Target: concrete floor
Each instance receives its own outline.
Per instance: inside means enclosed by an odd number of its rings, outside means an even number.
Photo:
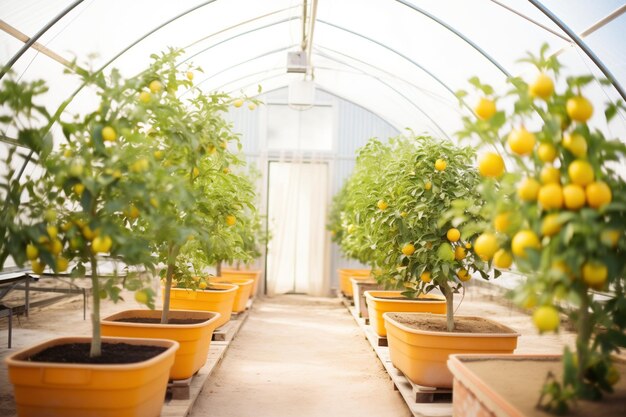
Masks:
[[[219,369],[207,382],[191,413],[191,417],[227,417],[256,416],[271,417],[344,416],[411,416],[399,393],[393,390],[391,382],[362,333],[339,300],[292,295],[257,300],[247,321],[230,347]]]

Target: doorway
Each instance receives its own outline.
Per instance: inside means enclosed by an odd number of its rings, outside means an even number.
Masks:
[[[327,235],[325,229],[328,194],[328,165],[324,163],[286,162],[270,162],[268,172],[268,214],[267,218],[271,239],[268,243],[266,281],[268,295],[292,293],[300,293],[320,296],[328,294],[328,277]]]

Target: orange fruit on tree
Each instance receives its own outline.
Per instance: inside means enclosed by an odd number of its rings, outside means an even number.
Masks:
[[[465,282],[469,281],[471,278],[471,276],[468,271],[464,268],[460,268],[456,273],[457,276],[460,281]]]
[[[431,272],[429,271],[424,271],[420,276],[420,280],[426,283],[428,283],[432,281]]]
[[[533,322],[537,328],[541,333],[553,331],[557,330],[560,324],[560,317],[558,311],[554,307],[550,306],[541,306],[534,311],[532,318]]]
[[[402,252],[405,256],[409,256],[413,254],[415,251],[415,247],[413,244],[409,243],[403,246],[401,250]]]
[[[538,201],[544,210],[558,209],[562,207],[563,203],[563,194],[562,189],[560,185],[555,183],[551,183],[541,186],[538,193]]]
[[[541,186],[539,182],[533,178],[527,177],[521,181],[521,182],[518,186],[517,194],[520,199],[527,202],[531,202],[537,200],[538,193]]]
[[[576,96],[567,100],[566,105],[566,110],[568,115],[572,120],[580,122],[585,122],[592,116],[593,112],[593,107],[591,103],[585,97],[581,96]]]
[[[484,177],[498,177],[502,175],[505,169],[504,162],[501,156],[497,154],[492,152],[488,152],[482,156],[479,162],[479,173]]]
[[[92,252],[97,253],[105,253],[109,252],[112,246],[112,239],[108,236],[98,236],[93,239],[92,244]]]
[[[388,204],[383,200],[382,199],[377,202],[377,207],[382,211],[386,210],[388,208]]]
[[[534,147],[536,142],[536,138],[534,134],[525,129],[525,127],[521,127],[521,128],[513,130],[509,135],[507,139],[507,143],[513,152],[519,155],[527,155],[531,153]]]
[[[511,224],[511,213],[509,212],[505,212],[497,215],[494,220],[494,227],[497,232],[504,233],[508,230]]]
[[[474,243],[474,250],[478,256],[482,259],[486,261],[490,260],[499,248],[497,237],[493,233],[485,232],[478,237]]]
[[[620,230],[612,229],[608,229],[602,231],[600,235],[600,239],[603,244],[610,247],[615,248],[617,245],[620,237],[622,233]]]
[[[558,233],[561,229],[562,225],[558,218],[560,214],[552,213],[545,216],[542,222],[541,227],[541,234],[544,236],[552,236]]]
[[[102,137],[104,141],[108,141],[112,142],[116,140],[117,138],[117,134],[115,130],[111,126],[107,126],[102,129]]]
[[[584,158],[587,154],[587,150],[588,148],[586,140],[581,134],[575,133],[570,134],[565,134],[562,143],[565,148],[577,158]]]
[[[582,186],[586,186],[594,181],[594,173],[593,169],[591,165],[587,160],[577,159],[570,164],[568,168],[568,173],[572,183]]]
[[[445,160],[441,159],[437,159],[435,163],[435,168],[437,171],[441,171],[445,170],[447,166],[447,162]]]
[[[456,242],[460,239],[460,235],[461,235],[459,230],[455,228],[452,228],[448,230],[446,234],[448,240],[452,242]]]
[[[494,101],[484,97],[481,97],[478,102],[474,108],[474,111],[479,119],[484,120],[489,120],[496,112],[496,107]]]
[[[203,290],[207,288],[208,284],[204,281],[201,281],[198,286],[199,288]]]
[[[466,255],[466,249],[461,246],[457,246],[455,249],[455,260],[459,261],[465,259]]]
[[[554,83],[550,77],[546,73],[541,72],[536,78],[534,82],[529,85],[529,93],[531,97],[542,98],[540,99],[547,100],[554,92]]]
[[[599,181],[590,183],[585,190],[587,202],[589,206],[596,209],[608,204],[612,201],[612,193],[610,188],[605,182]]]
[[[528,248],[540,249],[541,245],[538,236],[531,230],[526,229],[518,232],[516,234],[513,238],[511,244],[511,248],[514,255],[522,258],[526,258],[527,254],[526,252]]]
[[[554,183],[560,184],[560,170],[556,167],[549,165],[545,165],[542,169],[540,173],[540,179],[543,184]]]
[[[158,93],[163,90],[163,86],[161,82],[157,80],[153,80],[149,85],[149,88],[152,93]]]
[[[236,223],[236,217],[233,215],[227,215],[225,219],[226,224],[229,226],[234,226]]]
[[[143,103],[148,103],[150,102],[152,97],[150,93],[146,91],[142,91],[139,95],[139,100]]]
[[[581,186],[574,184],[567,184],[563,189],[563,195],[564,203],[566,208],[572,210],[577,210],[581,208],[585,205],[586,200],[585,191]]]
[[[493,265],[498,268],[502,268],[505,269],[510,267],[513,263],[513,259],[511,253],[504,249],[500,249],[493,255]]]
[[[540,143],[537,149],[537,156],[541,161],[546,163],[550,163],[554,161],[557,155],[557,150],[553,144],[549,143]]]
[[[584,282],[590,287],[595,289],[599,289],[603,288],[608,276],[608,268],[602,263],[598,261],[588,261],[583,264],[582,271],[582,277]]]

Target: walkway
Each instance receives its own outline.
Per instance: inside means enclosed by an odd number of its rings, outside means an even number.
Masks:
[[[318,417],[335,416],[350,417],[385,416],[402,417],[411,415],[398,393],[393,391],[391,382],[353,319],[338,300],[292,295],[257,300],[249,317],[233,343],[219,369],[207,382],[191,412],[190,417]]]

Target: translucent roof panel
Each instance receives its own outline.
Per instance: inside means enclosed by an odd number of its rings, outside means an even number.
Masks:
[[[474,97],[467,98],[468,107],[460,107],[453,92],[468,87],[467,79],[475,74],[504,93],[507,75],[533,76],[533,69],[516,61],[528,51],[537,52],[543,43],[548,43],[552,52],[557,52],[566,67],[564,75],[590,73],[603,78],[599,69],[569,38],[557,25],[528,0],[453,0],[437,1],[415,0],[320,0],[317,5],[311,56],[315,80],[319,87],[352,101],[383,117],[399,129],[408,127],[442,136],[451,136],[460,126],[460,114],[469,114]],[[104,0],[86,0],[81,2],[39,39],[40,43],[67,60],[76,59],[82,65],[99,68],[110,61],[126,75],[134,75],[146,67],[150,54],[172,47],[186,48],[180,63],[182,69],[189,62],[202,67],[205,73],[197,75],[197,86],[206,91],[217,90],[254,95],[260,83],[265,91],[286,86],[298,76],[286,73],[286,52],[301,49],[303,2],[294,0],[214,0],[174,2],[167,0],[138,0],[117,3]],[[542,0],[542,4],[582,37],[622,85],[626,85],[626,20],[624,1]],[[27,79],[42,78],[48,80],[51,88],[45,104],[55,108],[80,86],[76,78],[63,74],[63,66],[47,56],[29,49],[13,68],[18,75]],[[63,10],[76,2],[68,0],[0,0],[0,19],[30,37]],[[6,63],[23,44],[2,32],[0,36],[0,61]],[[614,101],[620,96],[614,88],[594,83],[584,91],[593,99]],[[86,110],[93,102],[93,92],[83,90],[68,109],[73,112]],[[626,121],[619,119],[609,128],[597,114],[594,121],[601,128],[620,134],[626,132]],[[309,14],[313,0],[307,0]]]

